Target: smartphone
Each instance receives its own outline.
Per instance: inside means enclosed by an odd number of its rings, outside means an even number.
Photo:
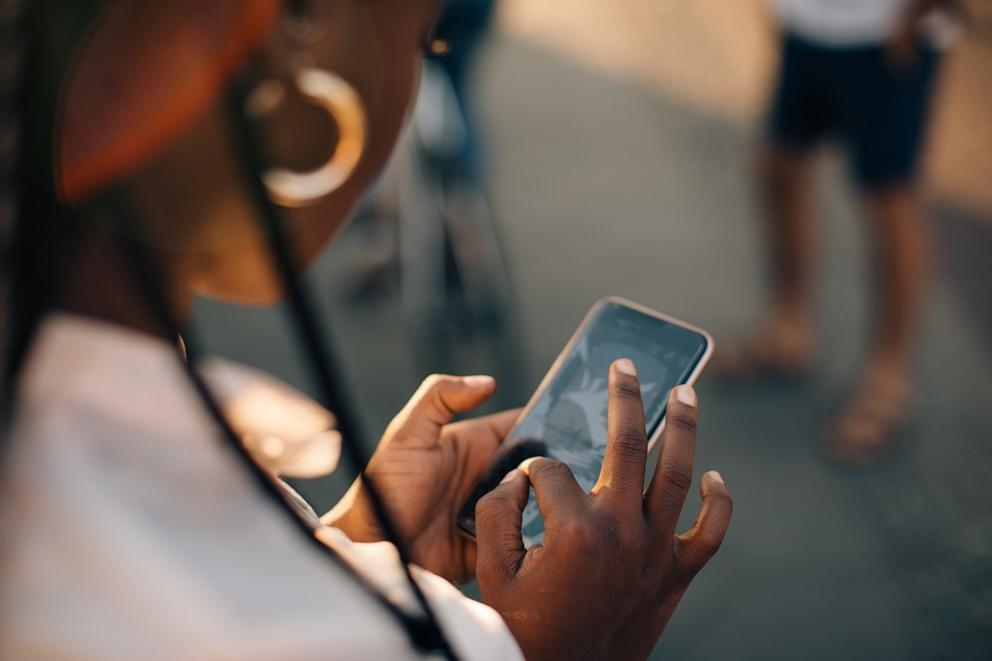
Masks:
[[[537,456],[551,457],[568,464],[583,491],[591,490],[598,478],[607,442],[608,370],[614,360],[629,357],[635,364],[639,377],[650,450],[657,442],[662,432],[669,391],[678,385],[693,384],[713,353],[713,340],[705,331],[648,308],[618,297],[610,297],[597,302],[587,314],[533,395],[500,449],[491,467],[476,486],[458,514],[458,527],[468,536],[475,538],[475,507],[478,500],[496,486],[506,474],[526,459]],[[529,547],[543,540],[543,522],[533,492],[523,514],[522,532],[525,546]]]

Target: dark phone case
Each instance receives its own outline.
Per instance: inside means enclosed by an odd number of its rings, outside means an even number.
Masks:
[[[476,538],[475,507],[479,499],[496,487],[509,472],[518,467],[521,462],[533,457],[547,456],[547,447],[544,442],[537,440],[525,440],[499,455],[496,460],[471,493],[459,513],[457,519],[459,529],[472,538]]]

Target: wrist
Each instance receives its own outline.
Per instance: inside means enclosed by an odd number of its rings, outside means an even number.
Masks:
[[[376,542],[383,541],[384,537],[377,523],[372,509],[363,493],[361,478],[359,476],[339,502],[329,511],[319,518],[324,525],[342,530],[353,542]]]

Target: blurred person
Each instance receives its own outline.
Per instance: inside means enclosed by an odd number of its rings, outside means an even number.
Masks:
[[[357,215],[356,221],[365,227],[369,245],[359,264],[353,293],[359,299],[375,293],[384,293],[394,270],[404,268],[391,221],[400,216],[396,196],[420,194],[426,199],[418,205],[407,202],[407,206],[430,207],[421,222],[440,222],[442,227],[442,253],[444,276],[450,289],[461,287],[459,265],[463,253],[485,253],[487,236],[479,236],[478,223],[492,223],[485,194],[481,148],[482,138],[469,84],[481,49],[491,24],[496,0],[445,0],[437,27],[438,33],[446,35],[443,55],[425,63],[419,99],[413,113],[412,127],[405,148],[413,152],[404,158],[396,158]],[[453,245],[453,235],[466,245]],[[407,172],[409,168],[418,169],[416,173]],[[462,263],[462,269],[473,267]],[[483,304],[490,301],[472,301]]]
[[[772,298],[764,319],[750,336],[724,350],[721,365],[725,374],[740,377],[767,375],[794,377],[806,374],[812,361],[814,340],[810,272],[814,251],[811,227],[816,206],[810,189],[816,147],[826,138],[838,139],[846,152],[875,245],[877,280],[874,305],[877,328],[852,395],[830,427],[827,451],[842,461],[860,465],[882,453],[908,418],[911,396],[910,361],[914,335],[924,298],[930,262],[930,248],[921,201],[919,166],[941,54],[954,32],[948,0],[770,0],[781,31],[781,69],[771,105],[766,141],[758,157],[759,186],[764,201],[772,263]]]
[[[460,109],[465,129],[465,135],[459,150],[449,167],[453,170],[452,175],[456,177],[467,177],[477,181],[481,179],[480,166],[480,136],[474,107],[469,90],[472,71],[476,64],[479,50],[488,31],[496,4],[496,0],[447,0],[445,9],[439,22],[438,32],[450,36],[449,50],[438,61],[438,65],[447,77]]]
[[[688,533],[674,532],[692,478],[697,399],[689,386],[673,390],[659,468],[645,490],[646,428],[635,364],[619,359],[609,370],[609,430],[604,467],[591,494],[583,492],[565,465],[548,459],[526,461],[478,504],[478,545],[457,531],[454,516],[517,417],[516,411],[452,423],[490,398],[497,384],[489,377],[431,376],[389,425],[370,461],[341,502],[321,518],[276,476],[333,468],[336,447],[353,452],[355,439],[333,434],[334,416],[316,402],[260,373],[220,360],[202,361],[194,344],[177,346],[176,329],[187,325],[196,294],[254,305],[269,305],[290,294],[290,308],[305,310],[296,278],[344,224],[350,209],[383,167],[403,124],[414,91],[421,52],[432,49],[437,0],[278,2],[267,0],[35,0],[22,6],[21,162],[12,277],[12,350],[4,372],[5,421],[0,486],[0,658],[521,658],[645,658],[695,575],[717,551],[730,521],[732,500],[718,472],[703,474],[701,513]],[[542,547],[523,549],[520,517],[533,485],[549,531]],[[469,600],[451,584],[477,576],[485,604]],[[285,168],[265,168],[261,151]],[[285,259],[283,234],[297,260]]]

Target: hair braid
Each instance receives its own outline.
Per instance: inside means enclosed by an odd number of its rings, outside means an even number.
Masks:
[[[20,205],[20,183],[17,165],[20,146],[22,123],[21,105],[17,101],[26,63],[25,31],[23,26],[24,0],[0,0],[0,270],[0,350],[6,355],[11,334],[11,290],[15,224]]]

